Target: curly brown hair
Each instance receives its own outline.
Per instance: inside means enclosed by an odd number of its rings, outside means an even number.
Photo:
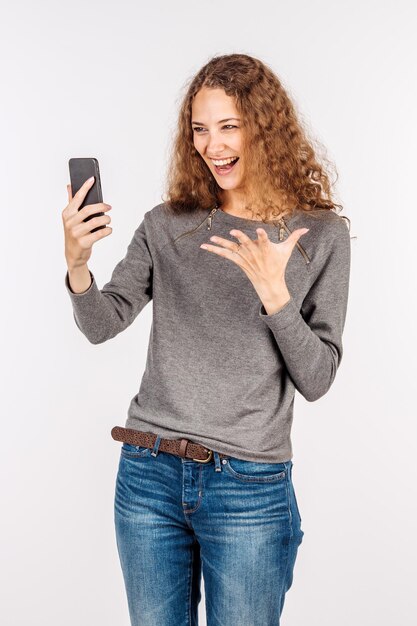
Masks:
[[[318,209],[343,210],[343,205],[333,202],[329,175],[324,164],[331,165],[321,144],[308,136],[306,125],[301,123],[294,104],[275,73],[263,62],[249,55],[237,53],[213,57],[188,81],[189,85],[180,107],[177,127],[170,154],[166,183],[166,192],[161,198],[175,214],[190,213],[198,208],[209,209],[221,204],[221,189],[204,161],[194,147],[191,120],[192,101],[202,87],[223,89],[228,96],[234,97],[237,111],[241,114],[245,133],[242,154],[244,158],[246,180],[250,181],[245,208],[254,215],[254,219],[266,220],[291,214],[296,208],[310,212]],[[320,146],[321,158],[317,156]]]

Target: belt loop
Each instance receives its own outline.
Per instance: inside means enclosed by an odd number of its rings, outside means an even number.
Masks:
[[[220,472],[218,471],[222,471],[221,464],[220,460],[219,453],[215,451],[213,451],[215,464],[215,471]]]
[[[156,457],[158,453],[159,449],[160,441],[161,441],[161,437],[162,436],[158,435],[157,436],[153,449],[151,453],[152,456]]]

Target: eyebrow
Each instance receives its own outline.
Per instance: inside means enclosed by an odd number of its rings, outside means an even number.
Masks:
[[[235,120],[240,121],[240,118],[236,118],[233,117],[229,118],[228,118],[221,120],[218,122],[219,124],[230,120]],[[203,123],[195,121],[192,121],[192,124],[197,124],[204,125]]]

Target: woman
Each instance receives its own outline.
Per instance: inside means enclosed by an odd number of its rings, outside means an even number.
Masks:
[[[180,110],[177,135],[173,144],[165,201],[146,212],[129,245],[125,257],[115,267],[111,279],[100,291],[87,264],[93,242],[112,233],[108,214],[84,223],[85,217],[100,210],[109,211],[109,205],[91,205],[77,211],[92,182],[85,183],[63,211],[68,271],[65,280],[77,325],[91,343],[103,343],[128,327],[152,298],[153,319],[146,364],[139,391],[131,401],[125,426],[114,426],[111,436],[122,443],[115,492],[115,529],[131,620],[133,626],[183,626],[197,624],[202,572],[208,625],[277,626],[287,592],[292,585],[294,564],[304,534],[292,479],[291,431],[295,389],[309,401],[320,399],[331,387],[342,358],[342,335],[347,309],[350,263],[350,235],[344,218],[335,213],[328,176],[296,116],[294,107],[276,75],[260,60],[240,53],[212,58],[190,82]],[[90,229],[98,224],[107,226],[91,234]]]

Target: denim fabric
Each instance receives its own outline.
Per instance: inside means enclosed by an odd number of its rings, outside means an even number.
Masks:
[[[153,449],[122,443],[115,488],[114,515],[117,546],[126,590],[131,626],[198,626],[198,605],[201,599],[200,582],[203,574],[207,622],[207,626],[279,626],[285,595],[292,584],[296,555],[304,534],[292,479],[293,462],[261,463],[230,457],[221,460],[216,451],[213,459],[206,464],[159,451],[159,437]]]

